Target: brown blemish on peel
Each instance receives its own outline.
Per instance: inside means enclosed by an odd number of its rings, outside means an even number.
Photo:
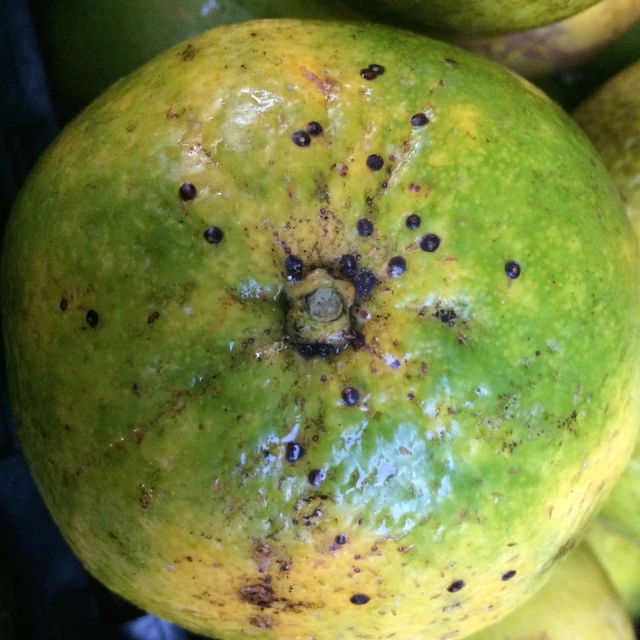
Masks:
[[[144,509],[146,509],[150,506],[153,497],[152,490],[143,485],[142,484],[140,488],[139,501],[140,506]]]
[[[197,51],[192,44],[188,44],[182,52],[178,54],[183,61],[192,61],[195,57]]]
[[[336,80],[329,78],[322,80],[312,72],[302,66],[300,69],[304,77],[313,83],[316,87],[325,97],[329,97],[339,85],[339,84]]]
[[[261,616],[255,616],[250,618],[249,621],[251,625],[260,628],[272,628],[277,626],[277,622],[274,618],[267,616],[259,615]]]
[[[265,608],[271,607],[276,598],[271,585],[257,584],[242,587],[240,590],[240,595],[241,599],[253,605]]]

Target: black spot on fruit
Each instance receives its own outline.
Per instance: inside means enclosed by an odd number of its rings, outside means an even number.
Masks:
[[[453,309],[440,309],[435,313],[435,317],[441,320],[445,324],[452,326],[450,324],[457,316]]]
[[[411,117],[411,122],[412,126],[417,127],[421,127],[426,125],[429,123],[429,119],[427,115],[423,113],[417,113]]]
[[[179,191],[179,196],[181,200],[185,201],[189,201],[195,199],[197,192],[196,188],[193,184],[189,182],[185,182],[180,186]]]
[[[365,68],[367,69],[361,69],[360,74],[363,79],[368,80],[372,80],[377,79],[378,75],[374,70],[370,68]]]
[[[218,227],[213,226],[208,228],[204,231],[203,236],[207,242],[213,244],[217,244],[221,242],[224,237],[224,232]]]
[[[360,396],[359,392],[356,388],[352,387],[345,387],[342,392],[342,399],[345,405],[350,406],[355,406],[359,402]]]
[[[313,469],[308,475],[308,481],[312,486],[317,487],[321,485],[324,480],[326,476],[325,472],[320,469]]]
[[[380,155],[376,154],[372,154],[367,157],[366,163],[368,168],[372,171],[378,171],[383,168],[384,163],[384,159]]]
[[[354,350],[360,350],[366,346],[366,338],[362,333],[358,332],[354,332],[354,337],[350,341],[351,345]]]
[[[407,265],[405,258],[397,256],[390,259],[388,263],[388,274],[392,277],[397,277],[401,275],[406,271]]]
[[[91,309],[86,314],[86,322],[90,328],[94,328],[98,325],[100,320],[99,315],[95,310]]]
[[[377,282],[375,274],[368,270],[363,270],[353,279],[356,297],[361,300],[366,300],[371,294]]]
[[[363,218],[357,221],[356,227],[358,232],[360,236],[365,237],[372,235],[374,228],[373,222],[367,219]]]
[[[369,69],[373,71],[379,76],[384,74],[385,73],[385,69],[382,65],[376,64],[369,64]]]
[[[516,571],[515,570],[511,570],[502,575],[502,579],[503,581],[507,581],[511,579],[516,575]]]
[[[302,344],[298,345],[297,349],[301,356],[307,359],[309,359],[316,355],[316,349],[314,345],[310,344]]]
[[[460,591],[465,586],[465,582],[462,580],[457,580],[452,583],[447,589],[448,592],[453,593]]]
[[[358,268],[356,257],[350,254],[346,254],[341,256],[339,261],[340,267],[340,274],[344,277],[350,280],[354,278],[357,274]]]
[[[286,446],[286,451],[285,456],[287,461],[291,463],[297,462],[304,454],[304,448],[300,444],[293,442],[289,442]]]
[[[152,324],[158,319],[160,315],[158,311],[153,311],[153,312],[149,314],[147,320],[148,324]]]
[[[335,541],[338,545],[342,545],[346,544],[347,540],[346,536],[344,534],[340,534],[336,536]]]
[[[302,259],[294,255],[290,255],[285,258],[284,263],[285,270],[288,275],[292,280],[296,281],[300,281],[303,277],[303,273],[304,263]]]
[[[240,590],[240,595],[241,599],[253,605],[265,608],[269,608],[276,599],[273,590],[270,586],[261,584],[255,584],[242,587]]]
[[[323,132],[323,128],[321,124],[317,122],[313,121],[308,123],[306,131],[311,136],[320,136]]]
[[[433,234],[427,234],[421,239],[420,243],[420,247],[423,251],[428,252],[435,252],[439,248],[441,241],[437,235]]]
[[[521,269],[520,264],[514,261],[510,261],[505,264],[505,272],[507,276],[511,279],[516,279],[521,275]]]
[[[68,308],[68,302],[65,298],[61,299],[59,307],[61,311],[65,312]]]
[[[292,134],[291,138],[294,143],[295,144],[300,147],[308,147],[311,141],[310,135],[306,131],[298,130]]]
[[[362,605],[366,604],[370,601],[370,597],[364,594],[355,594],[351,596],[350,601],[353,604],[358,605]]]
[[[406,220],[406,224],[407,228],[411,230],[415,230],[419,228],[421,223],[421,217],[415,214],[413,214],[408,216]]]
[[[327,358],[331,356],[336,354],[337,350],[333,345],[326,343],[320,343],[315,346],[317,354],[323,358]]]

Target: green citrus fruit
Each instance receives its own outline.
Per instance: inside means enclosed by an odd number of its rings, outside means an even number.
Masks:
[[[594,150],[573,121],[539,91],[504,68],[443,43],[382,27],[266,20],[218,28],[166,52],[108,91],[69,126],[42,158],[22,192],[7,228],[0,272],[9,387],[21,442],[37,483],[63,534],[91,572],[113,590],[161,617],[220,638],[378,637],[461,638],[506,615],[539,588],[626,465],[637,431],[640,309],[637,244],[614,186]]]

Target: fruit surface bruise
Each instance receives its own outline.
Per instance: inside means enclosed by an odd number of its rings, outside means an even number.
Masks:
[[[263,638],[460,638],[503,617],[540,586],[625,466],[636,435],[638,335],[637,245],[614,187],[587,139],[559,108],[512,73],[458,49],[420,37],[379,27],[274,21],[219,28],[168,51],[107,92],[65,130],[32,174],[9,223],[0,274],[10,389],[20,438],[43,496],[65,536],[88,568],[106,585],[152,613],[222,639]]]

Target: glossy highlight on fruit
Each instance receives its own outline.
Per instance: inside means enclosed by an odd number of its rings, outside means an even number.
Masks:
[[[632,640],[636,638],[631,620],[624,603],[592,550],[586,544],[582,544],[552,570],[548,583],[520,608],[496,625],[471,636],[469,640],[581,640]]]
[[[509,71],[443,43],[382,27],[272,20],[216,29],[173,48],[112,88],[68,127],[41,160],[22,192],[7,228],[0,271],[9,385],[19,436],[39,488],[67,540],[91,572],[114,591],[170,621],[224,640],[261,637],[334,639],[358,637],[461,638],[504,617],[540,587],[623,469],[636,435],[640,308],[636,281],[626,276],[638,269],[638,247],[614,187],[592,147],[571,119],[536,89]],[[291,138],[313,121],[324,131],[302,147]],[[375,81],[361,77],[362,68],[377,68]],[[422,112],[429,123],[416,128],[410,120]],[[180,197],[184,184],[193,184],[193,199]],[[372,154],[384,159],[380,169],[369,166]],[[206,231],[218,228],[220,242],[211,242]],[[371,233],[361,233],[362,219],[371,222]]]

